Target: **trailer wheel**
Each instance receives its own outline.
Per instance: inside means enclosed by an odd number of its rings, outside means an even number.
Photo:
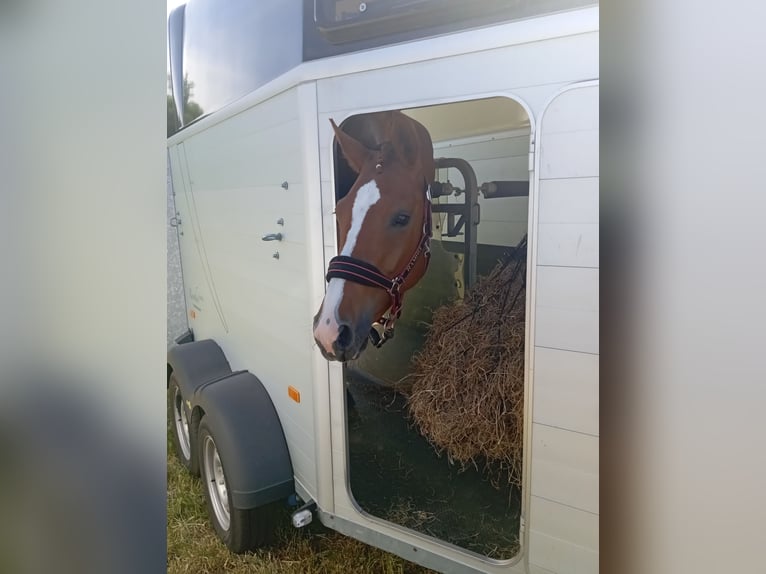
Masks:
[[[234,508],[225,472],[225,466],[204,415],[200,423],[198,437],[200,469],[208,513],[216,533],[232,552],[241,553],[265,546],[272,542],[278,521],[278,505],[272,504],[252,509],[240,509]]]
[[[191,422],[191,416],[186,406],[177,381],[175,375],[171,375],[168,390],[168,416],[172,425],[172,433],[174,448],[177,458],[186,469],[193,475],[197,475],[199,471],[197,453],[192,440],[193,433]]]

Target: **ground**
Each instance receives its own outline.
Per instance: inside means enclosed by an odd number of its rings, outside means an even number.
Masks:
[[[244,555],[234,555],[219,541],[208,521],[203,494],[203,486],[199,479],[191,476],[181,465],[175,457],[168,434],[167,507],[167,573],[172,574],[254,573],[296,574],[429,574],[429,570],[325,528],[317,521],[298,531],[289,524],[289,511],[285,506],[284,519],[278,531],[277,541],[272,548]]]

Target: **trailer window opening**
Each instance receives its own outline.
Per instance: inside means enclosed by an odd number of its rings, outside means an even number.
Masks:
[[[437,171],[433,192],[433,231],[430,266],[425,276],[406,294],[403,312],[396,326],[396,336],[379,349],[368,346],[358,359],[344,365],[344,379],[347,383],[347,427],[350,494],[362,511],[395,524],[456,545],[472,553],[499,560],[511,559],[519,550],[523,429],[526,277],[530,123],[524,107],[509,98],[498,97],[401,110],[427,128],[432,140]],[[336,146],[334,158],[336,202],[347,194],[356,176]],[[478,289],[490,294],[503,317],[470,319]],[[471,373],[463,353],[472,347],[487,359]],[[454,345],[454,353],[444,352],[444,346]],[[478,224],[472,227],[471,214],[478,216]],[[494,370],[490,377],[481,373],[482,369]]]
[[[173,88],[172,95],[179,130],[203,115],[210,114],[272,80],[301,62],[301,5],[297,2],[284,2],[280,0],[262,0],[250,3],[214,0],[193,0],[175,10],[169,22],[169,45]],[[169,105],[169,133],[171,122]]]

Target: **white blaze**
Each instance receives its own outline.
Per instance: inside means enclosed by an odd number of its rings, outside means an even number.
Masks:
[[[351,256],[364,220],[369,210],[380,198],[380,193],[375,181],[372,180],[360,187],[357,193],[352,210],[352,217],[351,226],[346,239],[341,255],[346,256]]]
[[[314,332],[314,336],[328,354],[333,352],[332,346],[337,338],[339,330],[338,317],[338,308],[343,296],[345,279],[333,278],[329,281],[323,304],[321,314]],[[352,215],[351,226],[347,235],[345,244],[340,254],[344,256],[351,256],[364,221],[369,210],[380,198],[380,193],[375,181],[371,180],[358,189],[352,209]]]

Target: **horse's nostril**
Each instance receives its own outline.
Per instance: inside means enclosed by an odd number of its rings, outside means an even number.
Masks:
[[[345,350],[351,345],[352,341],[352,331],[350,327],[344,323],[339,326],[338,335],[336,341],[336,346],[340,349]]]

